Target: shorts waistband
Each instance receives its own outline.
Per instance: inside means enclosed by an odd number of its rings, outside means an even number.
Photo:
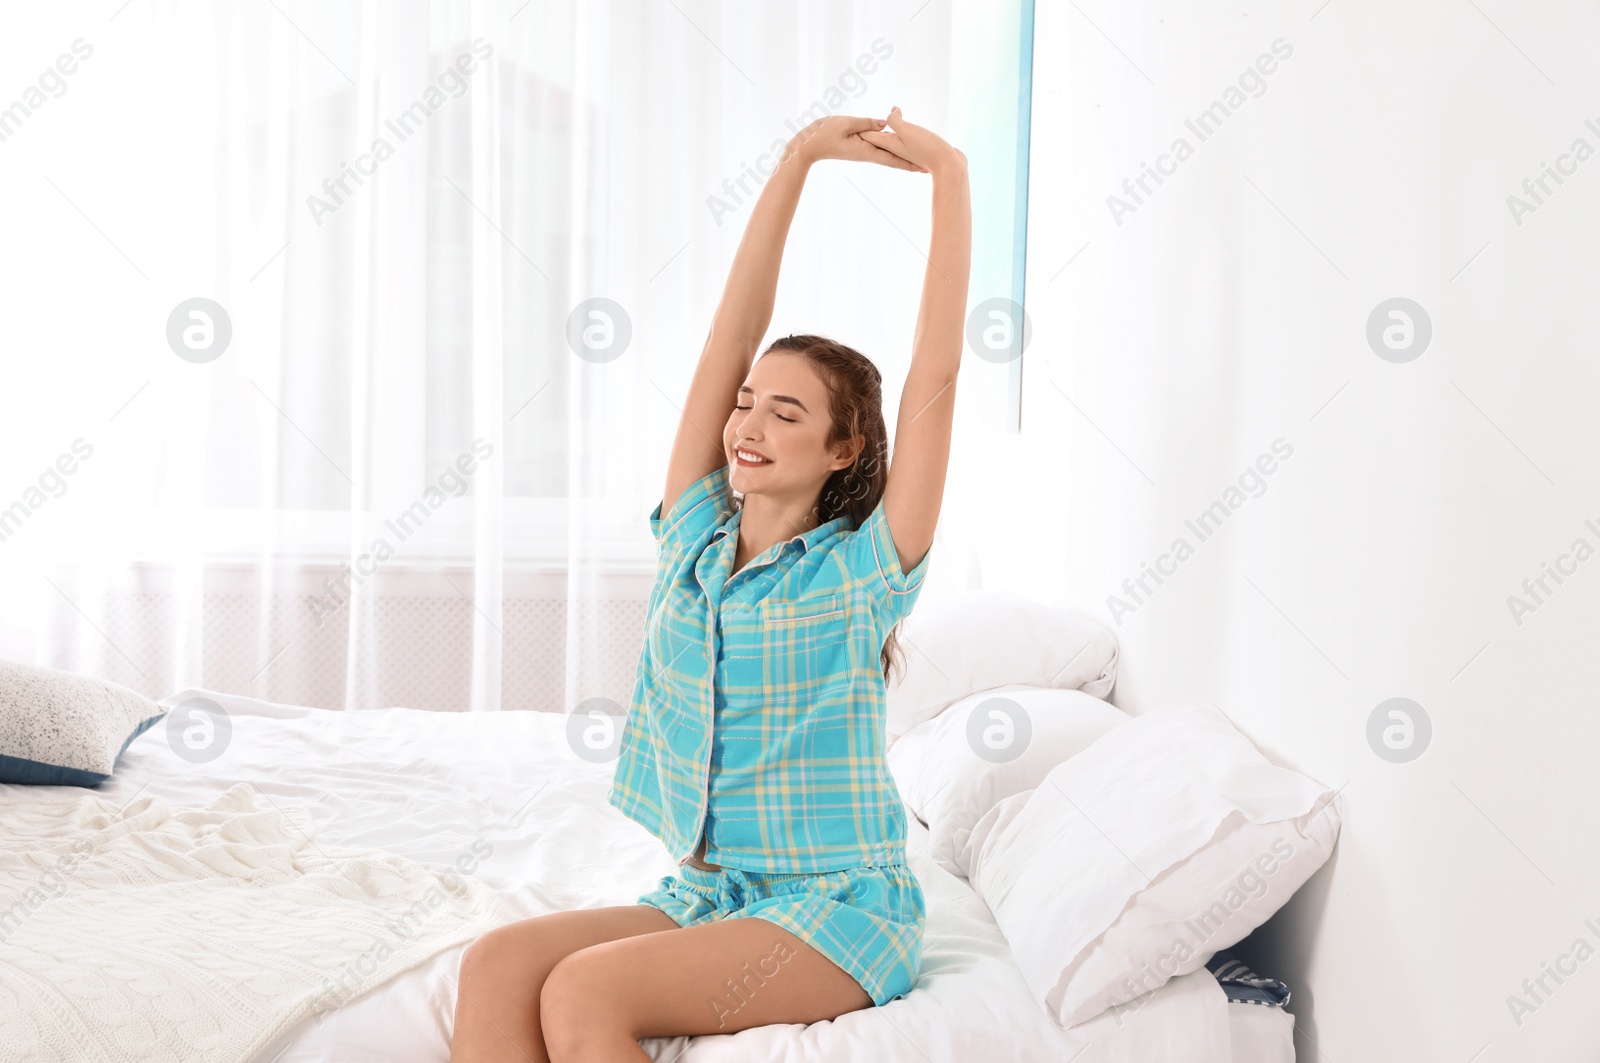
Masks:
[[[745,890],[780,882],[860,871],[878,871],[892,876],[896,874],[911,875],[909,865],[901,861],[888,864],[873,864],[850,868],[805,872],[770,872],[748,871],[726,866],[716,870],[707,870],[688,863],[679,864],[677,873],[685,881],[708,890]]]
[[[707,886],[717,883],[724,875],[744,877],[744,873],[737,869],[725,867],[717,870],[707,870],[688,863],[678,865],[677,873],[687,881],[700,885]]]
[[[725,907],[741,907],[761,876],[754,873],[748,874],[736,868],[724,867],[719,870],[706,870],[686,863],[679,866],[678,873],[683,880],[701,890],[716,897],[719,904]]]

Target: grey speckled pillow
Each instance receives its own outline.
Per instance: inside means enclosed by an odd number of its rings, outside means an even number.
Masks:
[[[115,683],[41,667],[0,661],[0,782],[25,784],[95,786],[109,778],[127,745],[166,715],[167,708]]]

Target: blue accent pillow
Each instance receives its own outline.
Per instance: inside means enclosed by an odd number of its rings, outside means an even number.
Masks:
[[[0,783],[94,787],[109,778],[132,741],[165,717],[168,709],[136,692],[112,682],[42,667],[0,660]]]

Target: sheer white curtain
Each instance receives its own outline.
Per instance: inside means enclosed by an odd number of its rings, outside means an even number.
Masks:
[[[111,678],[157,697],[191,685],[327,707],[569,710],[592,697],[627,703],[655,556],[644,517],[658,499],[679,405],[773,147],[821,113],[885,114],[891,104],[938,128],[949,110],[950,19],[939,7],[837,2],[806,9],[640,1],[609,4],[138,4],[95,28],[104,75],[73,88],[92,111],[39,129],[45,146],[140,119],[143,151],[120,159],[24,157],[71,202],[21,238],[46,243],[74,224],[87,276],[119,310],[73,337],[75,365],[31,370],[58,422],[94,424],[104,442],[67,499],[33,515],[5,546],[7,654]],[[884,369],[891,424],[905,370],[925,259],[929,189],[912,174],[833,163],[815,169],[790,238],[772,333],[822,331],[864,350]],[[232,335],[220,356],[203,349],[221,315],[174,308],[200,296],[220,306]],[[70,428],[36,433],[17,470],[48,460]],[[201,348],[182,355],[163,334],[173,316]]]

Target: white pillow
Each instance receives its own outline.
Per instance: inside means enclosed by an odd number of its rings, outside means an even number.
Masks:
[[[1053,768],[1083,751],[1104,733],[1130,719],[1119,709],[1082,691],[1045,688],[1002,687],[961,700],[935,718],[915,727],[888,750],[887,760],[904,803],[929,830],[933,860],[956,876],[966,875],[955,859],[976,822],[1003,798],[1036,788]]]
[[[1264,922],[1329,858],[1341,822],[1335,793],[1298,772],[1273,766],[1213,706],[1192,706],[1140,715],[1107,733],[1082,753],[1053,769],[1037,789],[1004,799],[977,823],[957,859],[1003,929],[1033,995],[1061,1028],[1068,1028],[1196,969]]]
[[[888,745],[964,697],[1007,685],[1079,690],[1102,699],[1111,691],[1115,678],[1118,640],[1110,628],[1086,613],[1033,601],[1011,592],[998,590],[965,590],[925,595],[899,628],[907,666],[903,677],[887,689]]]

